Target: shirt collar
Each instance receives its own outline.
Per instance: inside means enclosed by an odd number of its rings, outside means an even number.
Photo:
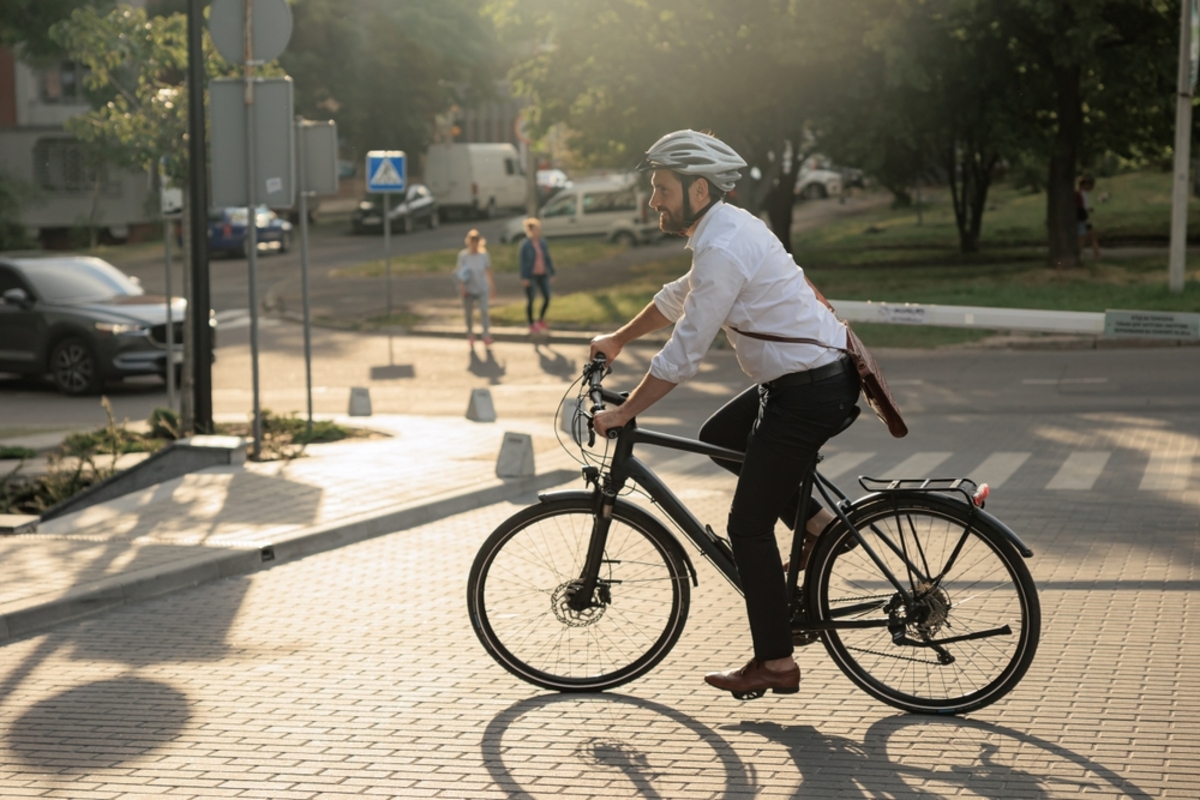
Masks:
[[[700,219],[696,227],[691,236],[689,236],[686,247],[694,252],[697,244],[699,244],[709,222],[718,210],[725,205],[723,201],[718,200],[712,205]]]

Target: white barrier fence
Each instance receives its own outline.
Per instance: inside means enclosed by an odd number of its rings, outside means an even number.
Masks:
[[[831,300],[839,315],[850,322],[871,322],[875,323],[978,328],[1069,334],[1104,335],[1126,337],[1200,340],[1200,313],[1111,310],[1104,312],[1075,312],[1069,311],[864,302],[860,301]]]

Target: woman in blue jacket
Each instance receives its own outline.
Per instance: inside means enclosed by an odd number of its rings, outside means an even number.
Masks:
[[[526,237],[521,245],[519,253],[521,282],[526,292],[527,300],[526,313],[531,335],[549,330],[544,319],[550,300],[551,292],[550,288],[555,272],[553,262],[545,241],[542,237],[540,221],[535,217],[529,217],[524,222]],[[533,315],[535,289],[541,293],[542,303],[536,322]]]

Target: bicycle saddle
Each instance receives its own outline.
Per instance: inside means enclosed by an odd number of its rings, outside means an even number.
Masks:
[[[840,427],[834,432],[830,438],[838,435],[848,429],[855,421],[861,413],[861,407],[857,405],[853,406],[849,415]]]

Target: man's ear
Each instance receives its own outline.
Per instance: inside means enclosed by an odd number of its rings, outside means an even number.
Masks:
[[[703,178],[699,178],[692,182],[690,189],[691,195],[690,199],[695,209],[703,208],[711,200],[710,188],[707,180]]]

